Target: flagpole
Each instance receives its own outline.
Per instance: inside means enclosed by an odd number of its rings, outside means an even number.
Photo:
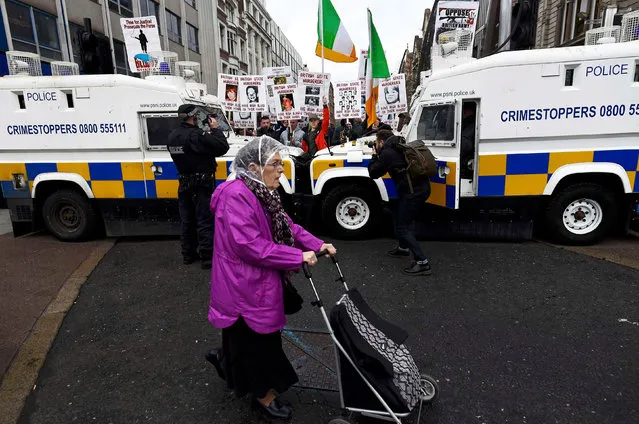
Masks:
[[[323,0],[319,0],[319,16],[321,28],[320,32],[321,52],[321,58],[322,60],[321,69],[322,75],[324,72],[324,32],[323,11]]]

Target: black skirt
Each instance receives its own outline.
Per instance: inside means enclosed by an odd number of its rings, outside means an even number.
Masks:
[[[232,326],[222,330],[223,348],[223,365],[228,387],[235,392],[236,396],[242,397],[249,393],[258,398],[264,398],[270,390],[282,393],[299,381],[298,377],[293,367],[283,351],[280,331],[266,334],[260,334],[249,328],[244,319],[240,317]]]

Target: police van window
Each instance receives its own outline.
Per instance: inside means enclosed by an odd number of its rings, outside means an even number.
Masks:
[[[180,123],[180,119],[177,116],[173,117],[146,117],[146,126],[148,141],[148,145],[151,147],[163,147],[167,145],[168,141],[168,137],[172,130],[178,127]]]
[[[421,140],[431,140],[454,141],[455,115],[455,109],[454,105],[438,105],[438,106],[423,107],[417,128],[417,137]]]
[[[635,82],[639,82],[639,64],[636,64],[635,68],[634,81]]]

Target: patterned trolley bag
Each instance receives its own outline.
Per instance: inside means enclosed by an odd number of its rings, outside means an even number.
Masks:
[[[351,289],[345,294],[340,303],[331,310],[330,321],[336,337],[362,373],[395,413],[408,413],[418,404],[420,397],[420,374],[413,358],[404,344],[408,335],[405,331],[380,317],[369,307],[357,289]],[[345,407],[381,411],[385,410],[379,401],[340,351],[340,374]]]

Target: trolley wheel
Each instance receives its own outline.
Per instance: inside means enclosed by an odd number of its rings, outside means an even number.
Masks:
[[[437,381],[432,377],[426,374],[421,374],[420,381],[421,395],[420,397],[423,402],[431,402],[435,400],[438,396],[440,390]]]
[[[328,424],[351,424],[351,421],[346,420],[342,418],[334,418],[329,421]]]

